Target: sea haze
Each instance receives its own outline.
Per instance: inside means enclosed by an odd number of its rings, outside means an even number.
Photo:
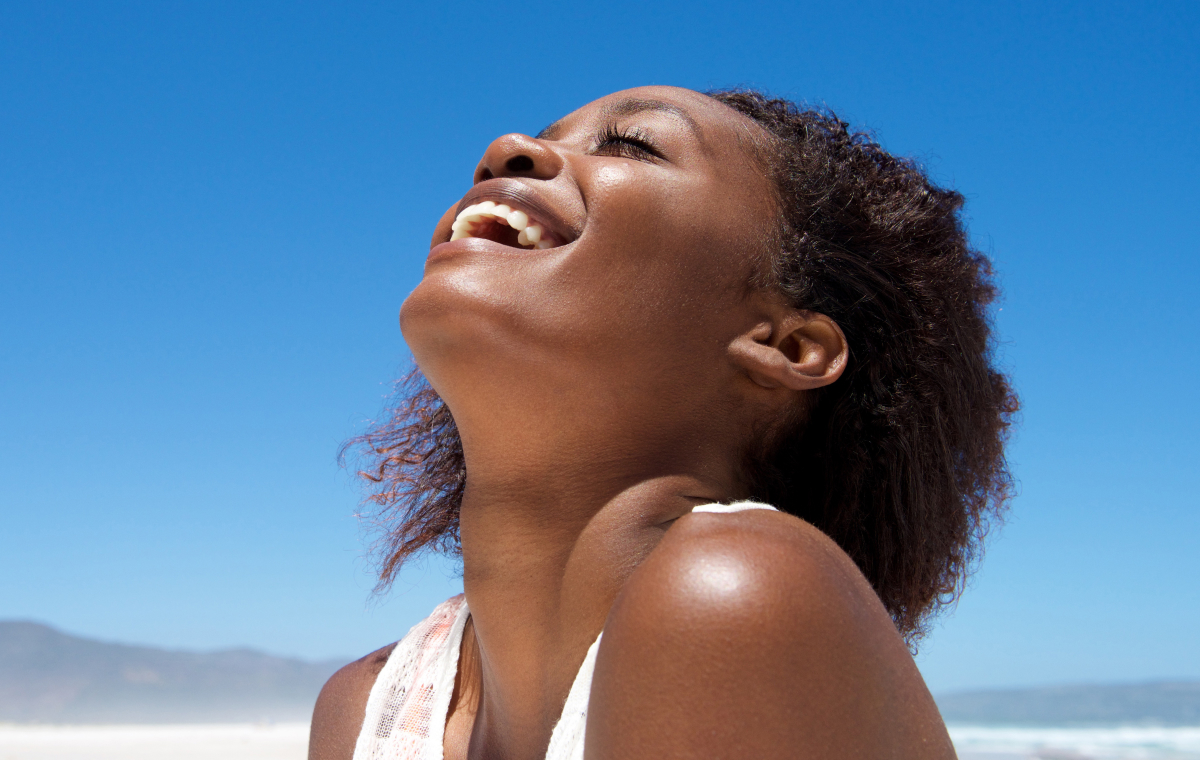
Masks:
[[[950,723],[983,725],[1034,726],[1200,726],[1200,682],[1169,681],[1152,683],[1067,685],[1041,688],[967,691],[938,695],[937,702],[944,719]]]
[[[188,652],[102,642],[70,635],[36,622],[0,621],[0,722],[107,723],[205,723],[259,721],[308,721],[317,695],[324,681],[350,658],[316,662],[277,657],[246,648],[211,652]]]

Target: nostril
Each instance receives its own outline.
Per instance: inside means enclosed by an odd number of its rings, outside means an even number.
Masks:
[[[506,169],[511,172],[529,172],[533,167],[533,162],[530,157],[523,155],[519,155],[508,159],[505,165]]]

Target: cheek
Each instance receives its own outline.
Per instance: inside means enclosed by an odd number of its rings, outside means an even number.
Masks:
[[[725,310],[743,294],[753,261],[752,236],[746,235],[745,213],[713,191],[711,182],[691,182],[668,175],[649,181],[644,177],[631,178],[614,169],[604,173],[593,194],[595,212],[588,222],[597,224],[596,250],[578,258],[577,266],[591,270],[585,279],[601,284],[605,301],[622,304],[629,316],[664,321],[681,330],[689,324],[693,333],[715,314]]]
[[[400,325],[418,363],[428,374],[441,375],[440,368],[475,368],[491,373],[501,366],[535,368],[539,374],[566,373],[586,367],[596,375],[628,381],[647,372],[676,374],[671,368],[693,373],[722,360],[725,345],[743,328],[743,294],[749,273],[745,216],[707,187],[668,176],[650,177],[634,168],[615,165],[597,171],[586,188],[589,216],[583,236],[567,250],[498,258],[468,258],[432,269],[403,305]]]

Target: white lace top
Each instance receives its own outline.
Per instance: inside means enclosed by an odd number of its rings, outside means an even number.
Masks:
[[[361,730],[356,743],[353,760],[443,760],[444,732],[457,669],[463,632],[469,613],[465,597],[460,594],[439,605],[430,616],[412,628],[393,650],[371,689]],[[562,714],[553,730],[545,760],[582,760],[589,696],[601,633],[588,650],[567,697]],[[767,505],[754,502],[739,502],[730,505],[712,504],[695,507],[694,512],[729,513],[752,509],[775,509]]]

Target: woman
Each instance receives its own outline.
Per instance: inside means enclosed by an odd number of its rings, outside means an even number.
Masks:
[[[437,224],[423,280],[401,307],[401,328],[422,375],[391,422],[363,438],[374,456],[375,501],[394,517],[382,579],[388,582],[404,559],[423,547],[461,548],[465,598],[451,599],[401,641],[346,667],[325,685],[314,714],[310,758],[579,758],[953,757],[953,747],[909,652],[931,611],[955,597],[988,523],[1009,494],[1002,442],[1016,399],[992,362],[987,306],[994,296],[987,260],[970,248],[959,215],[961,195],[935,187],[917,166],[889,154],[836,119],[751,92],[704,93],[649,86],[605,97],[554,123],[536,138],[506,134],[486,149],[469,191]]]

